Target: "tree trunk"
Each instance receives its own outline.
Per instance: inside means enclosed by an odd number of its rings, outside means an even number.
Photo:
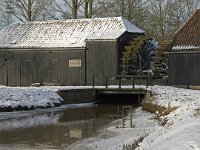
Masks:
[[[32,21],[32,9],[31,11],[32,5],[32,0],[28,0],[28,13],[27,11],[28,15],[28,21]]]
[[[125,5],[124,0],[121,0],[121,13],[122,17],[125,17]]]
[[[84,0],[84,17],[87,18],[88,18],[88,0]]]
[[[89,17],[91,18],[93,15],[93,0],[89,0]]]
[[[72,0],[72,18],[75,19],[77,18],[77,0]]]

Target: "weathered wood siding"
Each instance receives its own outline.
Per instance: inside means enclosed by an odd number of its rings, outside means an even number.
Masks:
[[[0,84],[4,85],[15,86],[28,86],[32,84],[37,82],[44,83],[46,82],[67,85],[85,85],[85,50],[83,49],[75,50],[77,49],[53,50],[26,49],[8,49],[2,50],[1,48],[0,55]],[[74,60],[79,58],[81,61],[81,67],[69,67],[69,60]]]
[[[33,83],[53,83],[57,84],[78,86],[83,85],[92,85],[94,76],[95,81],[95,85],[105,85],[106,77],[114,76],[121,74],[122,68],[122,63],[121,59],[124,48],[132,38],[139,36],[140,34],[124,33],[119,39],[113,40],[86,40],[86,49],[82,48],[61,48],[49,49],[51,48],[43,49],[35,49],[37,48],[29,49],[0,49],[0,84],[4,85],[15,86],[29,86]],[[81,66],[69,67],[69,60],[81,60]]]
[[[169,78],[168,76],[168,81],[170,85],[200,85],[200,53],[176,53],[172,54],[169,54],[169,65],[168,72]]]
[[[87,52],[86,53],[86,67],[87,85],[91,85],[92,83],[92,78],[94,75],[95,81],[95,85],[105,85],[106,77],[117,75],[120,75],[122,72],[122,64],[123,66],[122,57],[122,53],[124,50],[124,46],[129,44],[130,41],[139,36],[143,35],[145,34],[141,34],[125,33],[117,39],[108,41],[106,40],[86,41]]]
[[[86,41],[86,45],[87,49],[86,54],[86,67],[87,85],[92,85],[92,78],[94,75],[95,79],[95,85],[105,85],[105,81],[106,76],[113,76],[117,74],[118,62],[117,42],[118,41],[112,40],[114,41],[107,41],[103,40],[105,41]]]

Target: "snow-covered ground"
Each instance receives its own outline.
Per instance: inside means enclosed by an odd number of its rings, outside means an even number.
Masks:
[[[142,111],[141,108],[134,110],[133,114],[134,128],[116,128],[116,122],[114,122],[100,132],[98,136],[81,141],[75,143],[66,149],[86,149],[93,150],[91,149],[106,150],[108,149],[113,150],[118,150],[123,149],[123,145],[129,146],[139,139],[143,139],[139,142],[139,146],[135,149],[153,150],[151,149],[160,150],[166,149],[173,150],[187,150],[189,149],[200,150],[200,113],[196,110],[200,108],[200,91],[194,90],[184,89],[165,86],[153,86],[148,89],[153,95],[150,101],[155,104],[162,106],[168,107],[169,101],[171,107],[176,107],[176,110],[165,116],[160,116],[157,114],[152,114]],[[159,121],[155,119],[158,115],[161,121],[165,121],[165,124],[161,125]]]
[[[162,106],[168,107],[168,103],[170,102],[171,107],[177,107],[177,109],[166,116],[161,117],[162,120],[166,120],[165,126],[151,133],[148,137],[144,139],[140,146],[140,149],[165,149],[184,150],[193,149],[200,150],[200,113],[196,110],[200,109],[200,91],[194,90],[185,89],[177,88],[162,86],[154,86],[149,88],[155,96],[155,100],[152,102]]]
[[[31,108],[52,107],[57,106],[55,105],[60,105],[63,100],[60,96],[56,93],[57,89],[53,88],[32,87],[10,87],[0,86],[0,107],[1,109],[8,108],[12,109],[14,108],[21,107],[25,107],[29,109]]]

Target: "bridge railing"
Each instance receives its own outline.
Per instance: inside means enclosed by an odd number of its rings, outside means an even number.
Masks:
[[[117,88],[122,88],[123,85],[131,85],[133,89],[134,87],[135,89],[135,85],[145,85],[147,89],[149,85],[153,77],[154,76],[146,75],[125,75],[127,76],[121,75],[118,75],[114,76],[107,76],[105,77],[105,81],[104,83],[106,84],[104,84],[107,89],[109,85],[116,85],[119,87]],[[92,85],[93,87],[97,86],[95,84],[95,76],[93,76],[92,79]]]

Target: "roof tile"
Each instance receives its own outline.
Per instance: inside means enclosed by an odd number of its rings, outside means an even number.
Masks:
[[[199,50],[200,42],[200,9],[196,10],[186,23],[176,32],[176,36],[175,40],[174,45],[172,48],[172,50]]]

